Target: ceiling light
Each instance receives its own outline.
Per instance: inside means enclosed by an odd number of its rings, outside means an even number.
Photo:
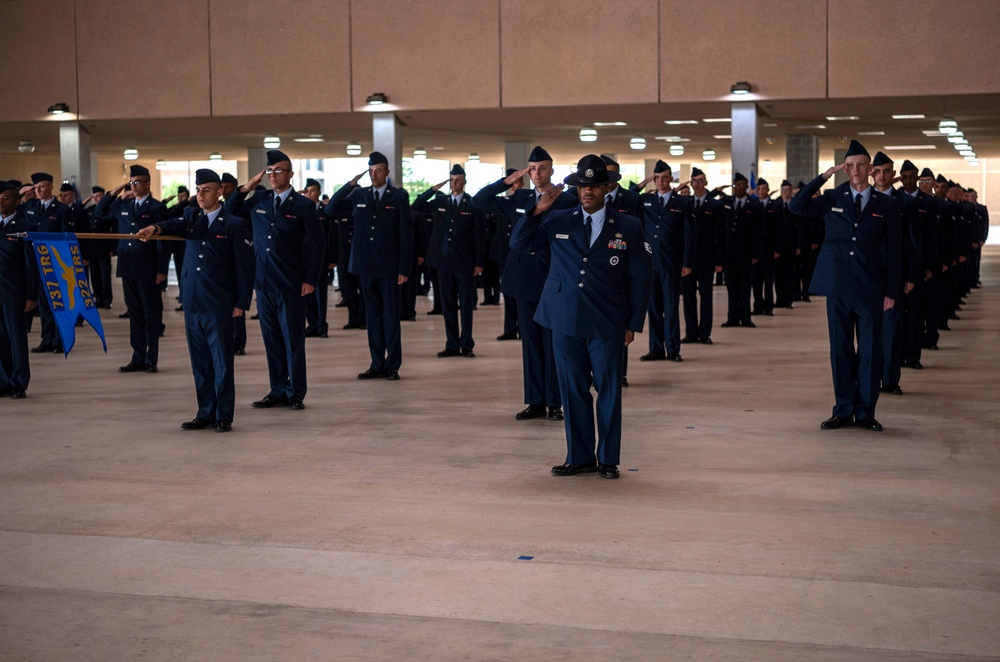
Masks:
[[[963,138],[951,144],[956,149],[961,149],[969,144],[968,139]]]
[[[863,132],[859,131],[858,134],[860,136],[884,136],[886,132],[882,131],[865,131]]]
[[[705,118],[701,121],[708,123],[727,123],[732,121],[732,119],[728,117],[726,118]]]
[[[641,137],[633,137],[630,141],[630,148],[634,150],[644,150],[646,147],[646,140]]]
[[[970,157],[966,159],[968,164],[971,166],[978,166],[979,162],[977,158],[973,157]]]
[[[699,121],[695,120],[665,120],[664,123],[668,125],[697,125]]]
[[[166,166],[167,164],[165,160],[161,159],[160,159],[155,162],[155,169],[158,170],[163,170]]]
[[[928,150],[937,149],[936,145],[928,144],[930,145],[887,145],[882,148],[886,150],[898,151],[919,150]]]
[[[346,151],[347,155],[352,156],[357,156],[361,154],[362,149],[360,144],[356,143],[348,143],[346,147]]]
[[[763,126],[767,128],[774,128],[778,126],[777,123],[765,123]]]
[[[442,146],[435,146],[431,148],[433,149],[431,150],[439,151],[443,151],[445,148]]]
[[[222,160],[222,156],[221,153],[215,152],[213,152],[209,157],[210,160],[217,161]]]
[[[672,156],[680,156],[684,154],[685,149],[683,145],[678,144],[674,144],[669,146],[669,154]]]
[[[712,161],[716,159],[716,154],[714,150],[710,149],[703,150],[702,158],[706,161]]]
[[[818,129],[822,130],[827,128],[824,124],[814,124],[812,125],[799,125],[795,127],[798,129]]]
[[[895,114],[891,115],[892,119],[900,120],[917,119],[925,119],[925,114]]]
[[[416,148],[413,153],[413,159],[426,159],[427,153],[425,149],[421,148]]]
[[[775,139],[773,137],[769,136],[765,138],[765,142],[769,145],[773,145],[775,143]]]
[[[35,148],[34,144],[29,140],[23,140],[19,142],[18,151],[21,153],[29,153],[34,152]]]
[[[958,131],[958,123],[952,118],[948,118],[946,117],[939,122],[938,129],[942,134],[949,135]]]
[[[124,149],[123,156],[125,160],[137,160],[139,155],[137,149],[133,147],[129,147]]]
[[[582,128],[579,133],[579,138],[581,142],[596,142],[598,135],[596,129],[592,128]]]
[[[714,139],[719,140],[731,139],[733,137],[729,134],[717,134],[712,136]]]
[[[968,149],[963,149],[959,151],[959,154],[964,157],[967,157],[972,156],[972,157],[976,156],[975,152],[970,148],[966,148]]]
[[[957,131],[947,136],[948,142],[953,143],[966,142],[963,131]]]
[[[385,94],[380,92],[376,92],[366,98],[366,104],[374,106],[382,105],[388,102],[388,98]]]
[[[325,141],[321,134],[310,134],[309,136],[300,138],[294,138],[292,142],[305,143],[321,143]]]
[[[826,120],[831,121],[852,121],[861,119],[857,116],[851,115],[849,116],[826,116]]]
[[[62,103],[57,103],[50,106],[47,111],[50,114],[55,115],[59,115],[64,114],[69,112],[69,107],[67,103],[61,102]]]
[[[266,135],[263,140],[263,146],[268,149],[276,149],[280,147],[281,143],[280,137],[276,135]]]
[[[657,136],[653,139],[674,143],[686,142],[690,142],[691,139],[678,136]]]
[[[942,137],[946,134],[942,134],[940,131],[936,130],[922,130],[923,135],[930,137]]]
[[[750,83],[743,81],[733,84],[730,88],[730,92],[735,95],[746,95],[750,93],[752,89]]]
[[[470,153],[468,159],[469,162],[479,162],[480,160],[480,156],[476,153]]]
[[[617,126],[619,127],[622,126],[627,126],[627,122],[617,121],[612,122],[595,122],[592,124],[596,127]]]

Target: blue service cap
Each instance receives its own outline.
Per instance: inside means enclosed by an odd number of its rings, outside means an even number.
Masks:
[[[862,144],[856,140],[852,140],[845,155],[845,158],[850,156],[863,155],[870,158],[871,156],[867,149]]]
[[[927,177],[928,178],[934,179],[934,174],[928,167],[924,167],[919,176],[919,177],[923,178]]]
[[[664,172],[672,172],[671,166],[662,160],[657,160],[654,167],[654,174]]]
[[[733,183],[736,183],[742,181],[748,182],[748,180],[746,176],[739,172],[735,172],[733,176]]]
[[[189,188],[183,185],[180,185],[177,190],[177,193],[186,193],[190,194]],[[198,185],[198,183],[196,180],[196,185]]]
[[[509,176],[517,172],[517,169],[511,168],[507,168],[506,171],[505,177]]]
[[[42,172],[36,172],[31,175],[32,184],[38,184],[44,181],[53,182],[53,176],[50,174]]]
[[[272,166],[278,163],[286,161],[290,163],[291,159],[283,152],[279,150],[267,150],[266,155],[267,161],[266,165]]]
[[[553,159],[545,149],[540,146],[535,146],[530,153],[528,159],[529,162],[533,162],[552,161]]]
[[[761,178],[757,180],[757,182],[758,186],[763,185],[769,186],[769,184],[766,179],[762,178]]]
[[[146,167],[139,165],[130,165],[130,177],[144,176],[149,177],[151,172]]]
[[[780,185],[781,187],[785,187],[786,186],[790,187],[792,186],[791,182],[787,179],[783,179]]]
[[[699,176],[705,176],[705,174],[701,169],[697,167],[693,167],[691,173],[691,178],[693,178]]]
[[[9,190],[19,191],[20,186],[15,185],[19,182],[9,181],[0,181],[0,193]]]
[[[872,166],[881,166],[894,163],[892,159],[887,156],[886,154],[881,151],[878,151],[875,156],[872,162]]]
[[[465,177],[466,173],[463,167],[459,164],[455,164],[451,169],[449,174],[450,176],[461,175]]]
[[[610,156],[602,153],[601,158],[608,166],[620,167],[620,164],[616,161]]]
[[[106,193],[106,191],[103,187],[99,186],[92,186],[92,193],[96,194],[97,193]]]
[[[903,162],[899,172],[915,172],[919,169],[908,159]]]
[[[226,172],[221,175],[221,183],[229,183],[234,185],[238,185],[238,180],[230,173]]]
[[[381,164],[384,164],[388,166],[388,161],[385,155],[380,152],[376,151],[370,154],[369,157],[368,166],[370,167]]]
[[[210,169],[197,169],[195,175],[195,185],[198,186],[211,183],[216,183],[221,184],[221,179],[217,173]]]
[[[307,178],[305,185],[305,189],[313,186],[322,189],[321,184],[316,179],[312,178]]]

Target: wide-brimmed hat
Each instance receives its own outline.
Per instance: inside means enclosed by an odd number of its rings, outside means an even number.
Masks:
[[[609,171],[606,162],[599,156],[591,154],[585,156],[578,162],[577,171],[564,178],[564,183],[571,186],[599,186],[619,181],[621,177],[620,173]]]

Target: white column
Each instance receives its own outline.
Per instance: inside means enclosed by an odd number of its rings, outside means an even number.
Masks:
[[[731,113],[731,147],[732,169],[733,173],[739,172],[755,182],[758,174],[758,144],[759,120],[756,102],[733,102]]]
[[[389,175],[393,185],[397,187],[402,187],[402,156],[403,152],[402,125],[394,113],[374,113],[372,117],[373,141],[374,150],[380,152],[385,155],[389,163]]]
[[[78,190],[85,199],[90,193],[90,188],[95,180],[96,172],[92,168],[92,161],[89,134],[83,126],[76,122],[64,122],[59,125],[61,168],[61,179],[75,184]],[[58,192],[59,182],[55,182],[55,187]]]

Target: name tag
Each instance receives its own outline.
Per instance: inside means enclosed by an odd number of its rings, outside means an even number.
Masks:
[[[651,202],[647,202],[643,204],[647,207],[652,207],[652,203]]]
[[[444,208],[437,208],[437,211],[441,212],[445,212],[448,211]]]
[[[359,208],[366,208],[366,203],[360,203],[356,206]]]
[[[569,235],[567,234],[556,234],[555,237],[557,239],[569,239]]]
[[[515,211],[522,214],[525,213],[525,209],[523,208],[515,208]]]
[[[832,206],[831,211],[841,213],[845,212],[844,211],[844,209],[842,208],[833,207]]]
[[[256,209],[256,213],[266,214],[265,210],[261,209]]]

